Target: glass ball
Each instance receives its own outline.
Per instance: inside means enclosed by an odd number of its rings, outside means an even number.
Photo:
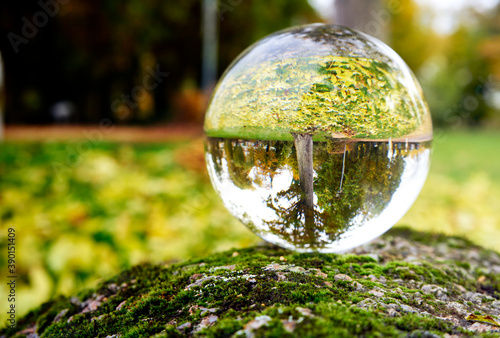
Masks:
[[[213,185],[228,210],[247,227],[267,242],[298,251],[341,252],[375,239],[393,226],[413,204],[425,181],[430,163],[432,132],[431,117],[420,86],[410,69],[392,49],[382,42],[361,32],[339,26],[319,24],[312,24],[283,30],[266,37],[246,49],[227,69],[214,91],[206,115],[204,124],[207,168]]]

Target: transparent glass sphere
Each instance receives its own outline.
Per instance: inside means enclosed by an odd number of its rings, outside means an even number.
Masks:
[[[242,53],[225,72],[215,90],[206,114],[204,128],[206,136],[206,162],[213,186],[230,212],[257,235],[268,242],[299,251],[340,252],[370,241],[391,228],[410,208],[423,186],[430,164],[432,129],[430,113],[417,80],[402,59],[384,43],[363,33],[340,26],[314,24],[291,28],[275,33],[257,42]]]

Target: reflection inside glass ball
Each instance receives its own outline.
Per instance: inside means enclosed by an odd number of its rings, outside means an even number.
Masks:
[[[412,205],[424,183],[429,168],[432,131],[429,112],[420,88],[412,73],[395,52],[381,42],[364,34],[342,27],[316,24],[298,27],[276,33],[260,41],[243,53],[225,73],[214,93],[205,120],[207,166],[213,184],[229,211],[255,233],[268,242],[300,251],[343,251],[374,239],[394,225]]]

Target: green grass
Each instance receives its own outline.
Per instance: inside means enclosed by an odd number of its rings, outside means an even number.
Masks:
[[[479,244],[500,251],[500,216],[497,209],[500,204],[500,157],[498,147],[500,143],[500,136],[499,132],[476,130],[474,131],[459,131],[442,133],[437,132],[433,143],[434,149],[430,173],[422,191],[418,199],[410,210],[399,223],[412,226],[417,229],[429,231],[434,231],[465,236]]]
[[[135,264],[145,261],[156,263],[203,256],[211,252],[254,244],[259,240],[233,218],[224,208],[212,188],[206,173],[201,139],[191,143],[139,144],[92,143],[86,141],[66,143],[3,143],[0,148],[0,251],[6,253],[7,228],[15,228],[17,236],[18,316],[57,294],[72,294],[77,290],[97,285],[99,278],[105,278]],[[498,213],[500,202],[500,157],[496,148],[500,143],[500,135],[492,132],[468,132],[461,131],[447,134],[436,139],[430,175],[418,200],[400,223],[419,229],[464,235],[477,243],[500,251],[500,217]],[[6,254],[0,256],[0,272],[6,269]],[[7,294],[6,285],[2,279],[0,294]],[[2,309],[7,308],[6,299],[2,298],[0,305]],[[3,324],[5,315],[1,314],[0,319]]]
[[[285,128],[280,128],[280,126],[276,126],[274,129],[270,129],[262,127],[258,127],[252,126],[248,127],[234,127],[232,128],[228,127],[218,130],[213,131],[209,129],[206,133],[208,137],[221,138],[238,139],[242,138],[250,140],[267,140],[274,141],[272,140],[283,141],[293,141],[293,137],[289,130]]]
[[[289,128],[284,128],[279,125],[271,129],[260,126],[228,127],[217,130],[212,130],[206,131],[207,136],[217,138],[238,139],[266,141],[293,141],[294,139],[292,134]],[[313,135],[313,141],[326,141],[332,138],[331,133],[320,131],[316,131]]]
[[[435,131],[434,150],[434,154],[432,166],[432,173],[447,176],[458,182],[465,182],[472,176],[479,174],[485,174],[493,183],[500,184],[500,131],[493,131],[475,130],[473,131],[461,131],[443,134],[439,131]]]

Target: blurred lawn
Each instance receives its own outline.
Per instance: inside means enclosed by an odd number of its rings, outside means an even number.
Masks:
[[[436,131],[433,145],[434,149],[430,173],[422,191],[414,205],[398,224],[409,225],[417,229],[429,231],[436,231],[464,236],[483,246],[500,251],[500,143],[500,132],[478,130],[476,131],[459,131],[443,133]]]
[[[43,301],[57,294],[70,294],[85,287],[96,285],[98,280],[114,274],[122,269],[144,261],[157,262],[170,261],[203,255],[218,250],[251,245],[259,240],[229,215],[212,189],[205,170],[202,139],[189,142],[172,142],[164,144],[129,144],[77,142],[65,143],[3,143],[0,148],[0,218],[1,222],[0,243],[0,270],[6,271],[6,248],[7,228],[12,227],[17,232],[18,316],[23,314]],[[500,251],[500,219],[498,208],[500,201],[500,135],[492,132],[469,132],[462,131],[437,135],[431,172],[419,199],[399,224],[410,225],[418,229],[465,235],[480,244]],[[3,280],[0,286],[0,293],[6,295],[7,289]],[[7,309],[6,299],[2,296],[1,309]],[[4,323],[5,311],[1,311],[0,320]]]

